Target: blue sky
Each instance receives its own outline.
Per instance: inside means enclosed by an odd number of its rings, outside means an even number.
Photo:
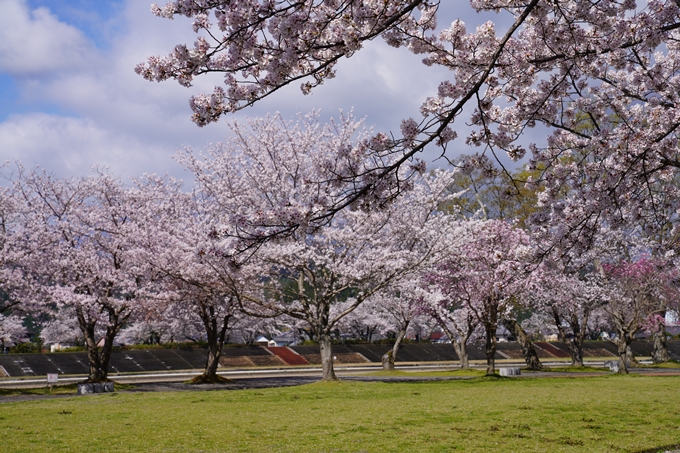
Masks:
[[[420,63],[420,58],[403,49],[388,48],[380,39],[370,43],[353,57],[340,61],[337,78],[329,81],[309,96],[302,96],[297,85],[288,87],[257,105],[205,128],[199,128],[190,121],[189,97],[194,93],[211,92],[218,79],[200,78],[190,90],[171,81],[158,84],[146,81],[134,73],[134,66],[149,56],[167,54],[177,43],[192,43],[195,37],[187,20],[177,19],[170,21],[152,16],[148,0],[0,0],[0,162],[18,160],[28,167],[40,166],[62,177],[87,174],[92,166],[105,165],[124,177],[144,173],[168,173],[185,179],[190,178],[170,157],[185,146],[200,149],[224,139],[230,133],[226,122],[278,111],[290,119],[298,112],[321,109],[323,117],[337,116],[339,109],[354,109],[356,115],[366,119],[366,124],[382,131],[398,130],[401,119],[412,116],[417,118],[420,104],[449,75],[446,70],[426,67]],[[452,11],[461,3],[445,0],[440,25],[445,25],[455,18]],[[482,20],[467,7],[468,22]],[[458,151],[470,152],[460,138],[456,143]],[[434,149],[427,157],[431,159],[437,153]]]
[[[100,0],[30,0],[25,3],[29,9],[34,10],[40,8],[46,8],[62,22],[77,28],[99,48],[108,48],[111,40],[115,38],[116,32],[121,32],[124,24],[120,17],[125,8],[125,2],[121,0],[114,1]]]
[[[46,9],[60,21],[80,30],[95,47],[102,49],[108,49],[116,34],[123,34],[123,25],[119,19],[125,2],[119,1],[69,0],[31,0],[24,3],[29,11],[34,11],[40,8]],[[32,111],[41,111],[53,114],[67,114],[68,112],[61,110],[59,105],[47,102],[25,102],[19,94],[20,89],[21,77],[13,77],[9,74],[0,72],[0,98],[2,102],[0,106],[0,121],[5,120],[10,114],[25,113]]]

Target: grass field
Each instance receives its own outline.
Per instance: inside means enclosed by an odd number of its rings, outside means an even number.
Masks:
[[[619,452],[664,451],[680,443],[680,377],[607,376],[589,378],[546,378],[538,379],[474,378],[469,380],[408,383],[320,383],[303,386],[262,390],[148,393],[119,393],[0,404],[0,452],[128,452],[438,452]]]

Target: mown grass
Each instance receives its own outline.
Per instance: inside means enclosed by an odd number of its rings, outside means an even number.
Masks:
[[[409,383],[356,382],[318,383],[305,386],[260,390],[193,392],[119,393],[0,404],[0,451],[14,452],[81,451],[114,452],[434,452],[466,451],[471,452],[615,452],[664,451],[663,447],[680,444],[680,377],[608,376],[587,378],[476,378],[463,380]]]
[[[591,372],[610,372],[609,368],[600,367],[584,366],[581,367],[577,366],[566,366],[562,367],[548,367],[542,371],[555,372],[568,373]]]
[[[652,364],[640,364],[635,367],[642,368],[649,368],[672,369],[680,369],[680,362],[674,360],[670,360],[670,361],[664,363]]]
[[[405,371],[401,370],[387,371],[378,371],[366,373],[362,373],[359,375],[367,376],[390,377],[410,377],[414,378],[423,377],[483,377],[487,373],[483,370],[472,369],[464,370],[457,369],[455,370],[420,371]]]

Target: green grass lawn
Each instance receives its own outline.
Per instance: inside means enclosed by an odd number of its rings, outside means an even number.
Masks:
[[[0,452],[129,452],[439,452],[463,451],[478,452],[621,452],[664,451],[663,447],[680,444],[680,377],[609,376],[588,378],[475,378],[467,380],[408,383],[319,383],[305,386],[262,390],[149,393],[119,393],[0,404]]]
[[[421,371],[416,372],[399,370],[389,371],[379,371],[364,373],[357,373],[357,375],[364,376],[387,377],[410,377],[414,378],[423,377],[459,377],[463,378],[478,377],[482,377],[486,375],[486,371],[474,369],[462,370],[457,369],[453,370]]]

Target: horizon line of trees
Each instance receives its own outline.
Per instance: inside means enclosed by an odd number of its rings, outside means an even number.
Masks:
[[[232,139],[199,155],[188,150],[177,157],[196,177],[191,191],[172,178],[144,175],[125,185],[111,173],[97,169],[90,177],[61,179],[39,170],[28,171],[16,163],[1,194],[2,252],[0,286],[7,295],[0,306],[2,337],[21,331],[21,315],[30,315],[52,342],[78,335],[87,349],[91,382],[107,380],[111,350],[120,334],[143,339],[146,332],[166,330],[174,338],[204,338],[209,350],[204,373],[195,382],[219,382],[217,371],[223,345],[234,332],[298,331],[319,343],[324,379],[333,381],[332,340],[338,331],[364,332],[377,329],[394,332],[395,344],[383,359],[385,369],[393,369],[402,340],[413,327],[436,324],[450,339],[464,369],[469,366],[467,348],[471,342],[482,341],[487,358],[487,373],[494,373],[498,326],[506,327],[519,342],[528,366],[536,370],[542,367],[531,340],[532,334],[550,327],[569,347],[573,365],[583,365],[583,343],[589,330],[613,331],[623,372],[635,361],[629,346],[641,329],[650,333],[654,342],[654,362],[668,361],[664,314],[677,309],[679,284],[674,250],[667,234],[648,234],[639,218],[619,225],[600,224],[588,246],[550,242],[530,227],[532,216],[542,215],[538,203],[545,186],[517,189],[517,180],[530,178],[532,171],[524,167],[514,174],[466,164],[476,157],[463,156],[458,170],[404,173],[409,189],[391,200],[371,199],[345,207],[320,226],[313,221],[330,198],[343,198],[345,185],[334,178],[339,166],[358,169],[373,157],[363,145],[367,137],[360,122],[346,115],[336,124],[320,124],[314,114],[292,124],[274,116],[234,126]],[[345,150],[345,159],[337,159],[337,150]]]

